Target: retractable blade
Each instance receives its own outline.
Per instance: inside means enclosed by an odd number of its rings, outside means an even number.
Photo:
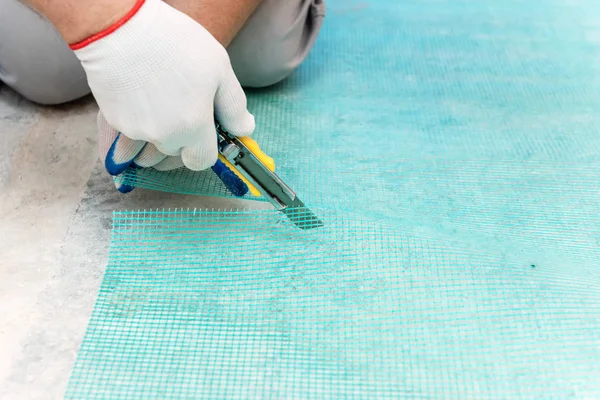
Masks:
[[[297,226],[302,229],[311,229],[323,226],[323,222],[302,202],[291,188],[286,184],[273,172],[244,144],[243,139],[229,134],[217,125],[217,131],[219,139],[219,153],[230,163],[268,200],[272,203],[275,208],[283,213]]]

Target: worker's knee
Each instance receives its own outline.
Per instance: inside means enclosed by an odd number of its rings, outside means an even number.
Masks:
[[[312,47],[321,28],[325,7],[324,0],[264,0],[257,9],[227,49],[235,72],[243,87],[265,87],[276,83],[284,79],[292,73],[306,57]]]
[[[54,71],[46,69],[42,71],[34,70],[27,68],[22,68],[15,72],[5,71],[3,79],[9,86],[24,97],[33,102],[44,105],[55,105],[65,103],[82,97],[90,93],[89,88],[85,80],[85,75],[77,79],[70,75],[64,73],[64,69],[58,68]]]
[[[84,96],[90,92],[83,69],[73,53],[60,37],[50,23],[19,3],[11,0],[0,0],[0,79],[31,101],[43,104],[60,104]],[[319,32],[324,14],[324,0],[264,0],[228,48],[234,70],[243,87],[262,87],[272,85],[286,78],[306,58]]]
[[[42,104],[58,104],[70,101],[90,93],[84,71],[76,57],[49,22],[18,2],[10,0],[0,0],[0,80],[31,101]]]

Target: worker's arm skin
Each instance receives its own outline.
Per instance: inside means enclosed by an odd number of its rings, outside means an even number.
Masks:
[[[170,5],[188,15],[205,27],[224,47],[227,47],[239,31],[262,0],[164,0]]]
[[[79,42],[105,29],[115,23],[133,7],[137,0],[21,0],[48,18],[56,27],[66,42],[70,44]],[[166,0],[165,2],[194,19],[207,29],[223,46],[227,46],[235,36],[258,5],[262,0]]]

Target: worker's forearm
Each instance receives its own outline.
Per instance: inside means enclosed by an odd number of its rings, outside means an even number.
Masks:
[[[67,43],[76,43],[109,27],[123,17],[134,7],[136,0],[21,0],[48,18],[56,27]],[[166,3],[188,15],[206,28],[222,45],[227,46],[235,36],[258,5],[263,0],[166,0]]]
[[[225,48],[233,39],[262,0],[165,0],[166,3],[185,13],[194,19],[207,29]]]
[[[78,42],[109,27],[123,17],[130,10],[134,7],[136,0],[20,0],[24,3],[28,5],[49,19],[55,26],[66,42],[70,44]]]

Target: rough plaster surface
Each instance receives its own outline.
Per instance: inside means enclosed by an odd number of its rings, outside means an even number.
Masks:
[[[237,201],[136,190],[127,195],[118,194],[97,158],[95,120],[97,108],[92,99],[88,98],[66,106],[48,108],[38,107],[22,99],[4,86],[0,86],[0,255],[0,399],[58,399],[62,398],[93,307],[107,259],[113,210],[202,207],[213,208],[238,208],[241,204]]]

